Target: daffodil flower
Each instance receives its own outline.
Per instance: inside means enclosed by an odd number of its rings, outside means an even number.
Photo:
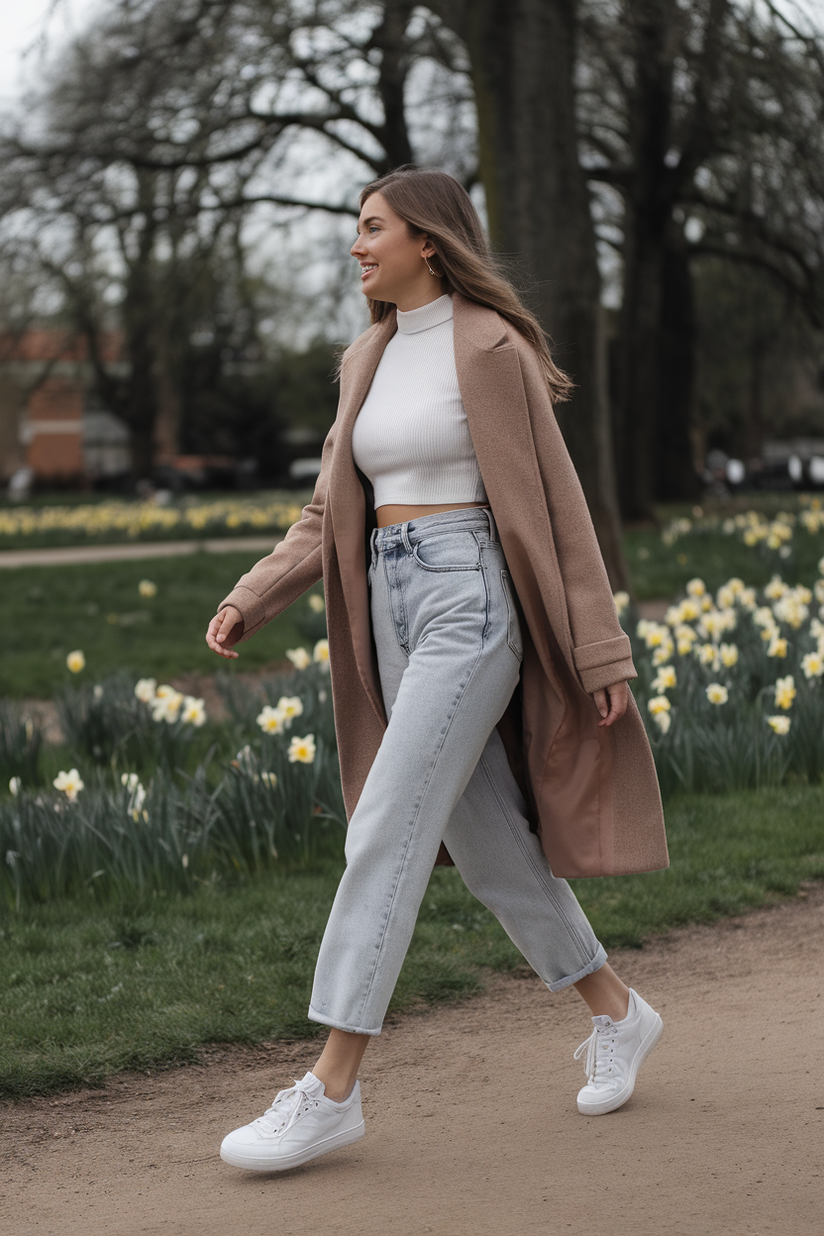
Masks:
[[[70,802],[75,802],[79,794],[84,788],[84,783],[80,777],[78,770],[74,768],[67,772],[62,771],[53,779],[53,784],[56,789],[64,793]]]
[[[313,763],[316,755],[316,746],[313,733],[301,738],[293,737],[287,751],[287,757],[290,763],[300,762],[309,764]]]

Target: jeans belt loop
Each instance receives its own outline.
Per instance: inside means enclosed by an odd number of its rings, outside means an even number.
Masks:
[[[413,547],[409,537],[409,522],[407,521],[401,525],[401,537],[407,555],[412,556],[413,552]]]

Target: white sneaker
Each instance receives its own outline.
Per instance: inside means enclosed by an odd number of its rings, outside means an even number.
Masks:
[[[324,1084],[310,1071],[291,1088],[280,1092],[263,1116],[229,1134],[224,1138],[220,1151],[221,1159],[233,1166],[255,1171],[279,1171],[295,1167],[310,1160],[359,1140],[364,1132],[359,1083],[355,1083],[352,1093],[343,1103],[336,1103],[326,1097]]]
[[[660,1039],[663,1029],[662,1018],[630,988],[628,1014],[623,1020],[616,1022],[606,1015],[594,1016],[592,1020],[595,1028],[589,1038],[580,1045],[573,1055],[577,1061],[587,1048],[585,1065],[588,1081],[576,1097],[579,1113],[591,1116],[605,1114],[623,1105],[632,1096],[638,1069]]]

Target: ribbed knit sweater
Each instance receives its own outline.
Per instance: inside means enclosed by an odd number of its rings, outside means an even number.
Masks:
[[[408,312],[397,311],[397,332],[387,344],[353,429],[352,447],[355,463],[373,484],[375,508],[385,505],[428,505],[486,501],[486,493],[478,466],[459,389],[454,354],[452,299],[446,294],[435,301]]]

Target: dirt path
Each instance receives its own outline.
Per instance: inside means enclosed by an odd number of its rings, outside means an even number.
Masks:
[[[115,1079],[105,1090],[2,1107],[0,1211],[5,1236],[416,1236],[421,1232],[447,1236],[669,1236],[785,1236],[824,1230],[824,1097],[818,1028],[824,1009],[824,888],[815,885],[796,901],[713,926],[680,930],[641,949],[612,955],[614,964],[662,1011],[666,1034],[642,1072],[634,1098],[618,1113],[590,1120],[577,1115],[573,1098],[583,1077],[570,1055],[587,1031],[581,1004],[573,992],[550,998],[534,977],[496,977],[485,994],[462,1005],[397,1020],[369,1050],[363,1075],[367,1137],[355,1146],[283,1175],[260,1176],[228,1168],[216,1155],[223,1132],[261,1113],[273,1091],[311,1066],[316,1049],[308,1044],[208,1051],[203,1067]]]
[[[193,554],[198,552],[221,553],[255,551],[270,552],[274,544],[283,538],[280,533],[266,536],[233,537],[180,541],[123,543],[108,545],[93,545],[0,551],[0,569],[27,566],[48,566],[149,559]]]

